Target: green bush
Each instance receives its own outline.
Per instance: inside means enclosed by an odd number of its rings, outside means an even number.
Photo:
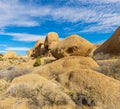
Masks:
[[[39,57],[37,57],[35,62],[33,66],[36,67],[41,65],[41,58]]]

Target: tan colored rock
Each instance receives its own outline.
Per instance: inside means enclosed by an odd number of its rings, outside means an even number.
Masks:
[[[34,72],[51,80],[54,79],[60,83],[62,85],[70,91],[66,92],[72,95],[74,100],[77,105],[81,105],[82,102],[84,105],[94,106],[94,105],[101,109],[119,109],[120,107],[118,98],[119,100],[120,98],[120,81],[114,79],[104,75],[101,73],[94,71],[98,66],[96,62],[91,58],[87,57],[73,56],[69,56],[71,57],[66,57],[46,65],[42,67],[38,67]]]
[[[98,64],[91,58],[90,57],[74,56],[68,56],[70,57],[65,57],[51,63],[39,68],[39,67],[35,69],[35,70],[34,72],[46,77],[52,79],[52,77],[56,76],[54,75],[59,75],[59,73],[66,72],[77,69],[92,69],[94,70],[98,68]]]
[[[30,57],[31,57],[33,53],[33,49],[29,49],[27,52],[27,56]]]
[[[95,105],[101,109],[111,109],[109,108],[115,109],[119,109],[120,107],[118,98],[119,100],[120,98],[120,81],[118,81],[114,79],[104,75],[98,72],[88,69],[77,69],[79,70],[74,70],[62,73],[63,74],[60,74],[58,79],[60,83],[69,89],[71,89],[73,92],[78,94],[78,96],[74,99],[78,100],[77,99],[81,100],[83,96],[83,101],[85,98],[86,104],[88,103],[90,106],[95,104]],[[80,102],[81,101],[76,102],[79,104]]]
[[[75,34],[70,36],[69,36],[63,40],[58,43],[55,48],[52,49],[51,52],[54,57],[59,59],[60,58],[68,56],[88,56],[90,52],[91,52],[93,48],[93,44],[92,44],[83,38]]]
[[[102,52],[102,53],[107,54],[108,53],[112,55],[119,55],[120,53],[120,27],[117,28],[117,29],[111,37],[106,41],[97,49],[94,51],[94,55]]]
[[[59,40],[58,34],[54,32],[49,32],[46,37],[44,42],[44,40],[37,40],[32,50],[30,50],[27,52],[28,56],[36,58],[37,57],[42,55],[45,56],[49,56],[50,57],[51,56],[50,49],[54,48],[58,42]]]
[[[36,48],[41,45],[41,46],[44,45],[44,40],[37,40],[34,46],[34,48]]]
[[[49,32],[46,37],[44,45],[46,49],[52,49],[55,45],[56,47],[56,43],[59,42],[59,37],[57,33],[55,32]]]
[[[16,52],[9,51],[2,57],[6,59],[11,58],[17,58],[18,56]]]
[[[30,56],[35,57],[42,55],[46,54],[45,53],[44,44],[44,40],[37,40],[32,51],[33,51],[32,55]]]

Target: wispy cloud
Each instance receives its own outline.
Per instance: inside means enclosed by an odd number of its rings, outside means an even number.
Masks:
[[[95,24],[93,24],[89,26],[88,26],[79,32],[97,32],[104,33],[108,33],[115,30],[119,25],[120,27],[120,14],[116,14],[112,13],[114,14],[107,14],[103,15],[101,19]]]
[[[9,33],[1,32],[0,35],[5,35],[14,37],[13,38],[13,40],[21,41],[28,42],[33,42],[40,39],[45,39],[45,36],[43,35],[30,34],[26,33]]]
[[[102,29],[95,29],[95,31],[100,31],[106,29],[104,28],[108,28],[110,31],[110,28],[114,28],[120,25],[120,15],[119,6],[116,5],[119,4],[120,4],[120,0],[83,0],[68,0],[67,3],[69,2],[69,4],[76,4],[78,5],[73,7],[71,6],[65,5],[64,7],[62,6],[57,7],[50,5],[40,5],[38,6],[29,4],[24,4],[18,0],[6,1],[8,0],[1,0],[0,3],[0,16],[1,14],[0,21],[0,28],[2,28],[2,29],[9,26],[17,26],[28,27],[37,26],[41,25],[41,23],[45,22],[44,19],[53,20],[54,22],[54,20],[58,22],[69,22],[74,23],[78,22],[87,23],[93,23],[90,28],[89,26],[82,29],[84,30],[81,31],[87,32],[93,32],[93,31],[95,27],[99,27]],[[92,3],[92,5],[84,6],[84,4],[90,4],[88,3]],[[108,7],[108,2],[111,5],[109,6]],[[95,6],[96,2],[98,5]],[[111,4],[114,3],[114,6]],[[20,39],[23,40],[23,39],[24,38]]]
[[[81,0],[67,0],[67,4],[68,4],[72,3],[70,4],[74,3],[78,3],[82,2],[93,3],[98,4],[103,3],[107,4],[105,3],[114,3],[118,2],[116,3],[120,2],[120,0],[83,0],[85,1]]]
[[[91,2],[93,2],[96,3],[94,2],[99,3],[113,3],[120,2],[120,0],[91,0]],[[84,1],[88,1],[90,0],[86,0]]]
[[[8,1],[6,0],[1,0],[0,3],[0,16],[1,14],[0,21],[0,28],[4,28],[4,27],[12,25],[15,26],[27,26],[25,27],[30,26],[35,26],[39,25],[38,22],[37,22],[30,17],[30,10],[22,4],[19,4],[21,3],[17,0]]]
[[[94,17],[96,14],[95,12],[89,9],[83,8],[79,8],[73,7],[75,8],[69,7],[56,7],[58,8],[51,6],[40,6],[38,7],[30,5],[27,6],[19,2],[17,1],[19,0],[13,0],[12,2],[10,1],[0,1],[0,15],[1,13],[0,22],[0,27],[5,27],[10,25],[21,26],[36,26],[40,25],[41,22],[33,19],[36,18],[36,17],[40,19],[41,18],[50,16],[49,17],[49,19],[55,20],[59,21],[59,20],[63,21],[72,22],[82,21],[89,22],[95,20]]]
[[[26,51],[30,49],[31,48],[23,47],[8,47],[4,49],[6,50],[4,51]]]
[[[6,53],[6,51],[4,50],[0,50],[0,53]]]

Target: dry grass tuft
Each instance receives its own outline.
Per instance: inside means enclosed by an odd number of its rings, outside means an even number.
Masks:
[[[8,81],[12,81],[15,77],[21,76],[27,74],[31,72],[31,70],[27,68],[23,68],[19,69],[21,68],[12,67],[8,67],[7,69],[0,70],[0,78],[2,78]]]
[[[120,59],[117,60],[112,62],[109,62],[109,61],[105,63],[103,62],[99,68],[98,67],[98,71],[106,75],[114,78],[118,80],[120,80]]]
[[[99,53],[98,53],[92,57],[96,60],[100,60],[109,59],[110,57],[110,55],[109,54],[105,54],[103,52]]]
[[[9,83],[3,79],[0,79],[0,94],[3,94],[4,90],[5,92],[6,90],[9,85]]]
[[[65,95],[63,88],[59,85],[38,75],[36,74],[27,74],[29,75],[25,75],[20,77],[15,78],[12,82],[10,87],[7,90],[7,94],[10,96],[21,98],[24,98],[31,99],[33,104],[35,105],[33,106],[40,106],[42,107],[48,105],[66,105],[71,104],[69,105],[75,106],[74,102],[71,99],[66,93]]]
[[[29,85],[26,83],[18,83],[18,84],[10,86],[7,90],[7,93],[14,97],[28,98],[31,98],[37,94],[35,90],[32,89],[30,83]]]

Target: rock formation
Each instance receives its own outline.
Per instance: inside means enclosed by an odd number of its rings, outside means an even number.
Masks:
[[[57,33],[55,32],[49,32],[46,37],[45,40],[45,41],[44,45],[46,49],[51,49],[55,46],[58,41],[59,43],[59,37]]]
[[[108,109],[110,108],[115,109],[119,109],[120,107],[118,98],[119,100],[120,98],[120,83],[119,81],[112,78],[106,76],[100,73],[95,71],[95,70],[98,66],[96,62],[91,58],[87,57],[73,56],[68,56],[70,57],[65,57],[49,64],[44,66],[44,67],[37,68],[34,72],[35,73],[39,74],[39,75],[47,78],[51,80],[53,80],[53,79],[57,81],[61,84],[66,88],[68,89],[67,93],[72,93],[71,96],[73,100],[77,105],[81,107],[81,105],[90,106],[95,106],[100,107],[97,109]]]
[[[9,51],[2,57],[6,59],[11,58],[17,58],[18,56],[16,52]]]
[[[47,56],[51,56],[50,50],[54,48],[59,41],[59,37],[57,33],[53,32],[49,32],[46,36],[45,41],[44,40],[40,40],[36,41],[36,42],[32,50],[31,49],[27,52],[28,56],[35,57],[42,56],[40,55]]]
[[[38,57],[38,56],[46,54],[45,53],[44,44],[44,40],[37,40],[34,46],[33,50],[32,57]]]
[[[92,44],[83,38],[75,34],[70,36],[69,36],[63,40],[58,43],[51,51],[51,52],[54,57],[59,59],[60,58],[67,56],[88,56],[90,52],[91,52],[93,48],[93,44]]]
[[[111,37],[106,41],[98,48],[94,51],[94,55],[102,52],[102,53],[107,54],[107,53],[113,55],[119,55],[120,53],[120,27],[117,28],[117,29]]]

